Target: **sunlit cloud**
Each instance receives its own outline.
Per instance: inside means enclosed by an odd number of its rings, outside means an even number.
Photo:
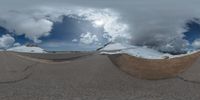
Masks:
[[[7,35],[3,35],[1,38],[0,36],[0,49],[5,49],[12,46],[14,44],[15,40],[13,37],[8,34],[6,34]]]
[[[36,0],[30,2],[23,0],[20,1],[26,2],[26,9],[23,9],[20,2],[16,2],[18,6],[14,5],[11,7],[7,7],[3,5],[3,1],[0,1],[1,8],[6,8],[10,10],[0,9],[0,26],[4,27],[10,31],[15,33],[15,35],[25,35],[29,39],[37,43],[42,42],[41,38],[44,37],[49,36],[54,22],[62,22],[63,16],[68,16],[77,19],[82,20],[86,20],[92,23],[94,27],[99,28],[103,28],[104,32],[100,34],[109,41],[129,43],[133,45],[146,46],[161,51],[173,52],[175,51],[177,52],[186,50],[189,46],[196,48],[197,40],[192,43],[184,38],[186,36],[182,33],[189,31],[188,30],[186,23],[191,20],[200,18],[200,12],[199,7],[200,1],[196,0],[154,0],[150,2],[147,0],[124,0],[126,1],[116,0],[114,2],[111,0],[102,1],[96,0],[86,0],[83,2],[79,0],[64,0],[60,2],[53,1],[49,2]],[[76,37],[77,41],[80,42],[81,33],[80,36]],[[99,33],[91,33],[94,34],[99,38]],[[195,22],[199,24],[199,20]],[[71,42],[74,38],[70,39]],[[15,8],[21,8],[18,10]],[[12,17],[15,16],[15,18]]]
[[[97,20],[93,22],[94,26],[98,27],[102,27],[105,23],[102,19],[98,20]]]
[[[75,18],[75,19],[84,20],[90,21],[93,25],[95,27],[101,27],[105,30],[104,34],[110,35],[109,39],[110,41],[114,40],[118,38],[122,38],[122,36],[124,36],[123,38],[128,38],[127,33],[128,28],[126,24],[121,22],[119,22],[117,13],[113,11],[110,9],[104,9],[84,8],[68,8],[62,9],[50,7],[39,7],[41,8],[33,9],[28,9],[23,11],[9,12],[0,16],[0,24],[1,26],[6,28],[7,29],[11,32],[15,32],[17,36],[18,35],[23,35],[23,34],[28,38],[32,40],[37,43],[43,42],[42,41],[38,39],[42,37],[48,36],[52,28],[54,22],[62,21],[62,16],[67,16]],[[32,10],[32,13],[28,12]],[[12,16],[16,16],[13,19]]]
[[[97,43],[99,40],[97,36],[96,35],[89,32],[88,31],[85,35],[85,33],[81,34],[80,41],[81,43],[88,44]]]
[[[195,40],[192,44],[193,47],[197,49],[200,49],[200,39],[196,39],[198,40]]]

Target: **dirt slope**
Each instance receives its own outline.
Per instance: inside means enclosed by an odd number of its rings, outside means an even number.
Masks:
[[[174,58],[170,59],[146,59],[130,56],[126,54],[123,54],[109,55],[110,60],[117,66],[122,70],[136,77],[144,79],[161,79],[173,77],[180,73],[181,73],[191,67],[196,60],[200,57],[200,52],[193,54],[187,56]]]

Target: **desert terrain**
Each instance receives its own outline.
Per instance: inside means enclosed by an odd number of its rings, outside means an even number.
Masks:
[[[0,100],[200,100],[200,58],[186,71],[173,78],[160,80],[145,80],[136,78],[122,71],[111,62],[107,55],[101,55],[96,52],[88,52],[86,53],[82,52],[54,54],[32,54],[24,53],[4,52],[0,52]]]

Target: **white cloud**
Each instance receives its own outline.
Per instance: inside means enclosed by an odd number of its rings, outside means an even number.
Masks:
[[[80,41],[81,43],[88,44],[92,44],[98,42],[98,39],[96,35],[89,32],[88,31],[85,35],[85,33],[81,34]]]
[[[47,14],[51,20],[58,21],[57,19],[59,19],[59,22],[61,17],[58,17],[64,15],[72,17],[76,19],[82,20],[86,20],[91,22],[92,23],[94,27],[102,27],[104,30],[106,35],[108,35],[107,40],[108,38],[111,42],[112,41],[116,40],[120,38],[124,38],[128,40],[129,38],[130,40],[130,35],[128,31],[129,29],[128,25],[127,24],[122,22],[121,19],[120,14],[117,12],[111,9],[106,9],[108,8],[102,9],[91,8],[83,7],[74,7],[70,8],[63,7],[65,8],[53,7],[42,7],[38,9],[44,14]],[[76,16],[71,16],[71,15],[75,15]],[[52,15],[53,14],[55,15]]]
[[[21,46],[21,44],[19,43],[14,43],[13,46],[16,47]]]
[[[53,22],[58,21],[62,21],[63,15],[72,17],[76,19],[83,20],[91,21],[92,22],[94,27],[100,27],[104,28],[105,34],[109,35],[111,37],[107,37],[108,39],[112,41],[117,39],[118,38],[127,38],[131,37],[127,35],[128,25],[119,21],[120,19],[118,13],[110,9],[97,9],[93,8],[77,7],[67,8],[69,7],[60,8],[62,7],[54,7],[40,6],[42,7],[33,8],[19,11],[13,10],[10,12],[6,12],[1,15],[0,16],[0,26],[2,26],[12,32],[16,32],[17,35],[20,35],[25,34],[26,37],[32,40],[37,43],[41,42],[39,39],[40,37],[47,36],[51,30],[53,25]],[[12,17],[15,16],[15,18]],[[76,16],[71,16],[74,15]]]
[[[192,44],[193,47],[197,49],[200,49],[200,39],[196,39],[198,40],[195,40]]]
[[[4,36],[0,37],[0,47],[1,49],[5,49],[11,47],[15,41],[15,39],[11,36],[9,34],[5,34],[7,35],[2,35]]]
[[[115,0],[115,2],[112,0],[105,0],[100,2],[99,0],[86,0],[83,2],[80,0],[61,0],[60,2],[52,1],[54,0],[42,1],[37,0],[31,1],[21,0],[22,2],[19,0],[15,4],[13,8],[10,6],[6,9],[11,9],[18,8],[22,7],[28,9],[28,7],[21,6],[23,2],[27,6],[32,6],[32,8],[37,7],[37,8],[43,6],[43,4],[52,6],[54,7],[39,8],[39,12],[35,13],[34,18],[38,19],[46,19],[47,14],[51,20],[58,20],[60,15],[69,15],[73,14],[86,17],[85,19],[92,21],[94,25],[103,27],[106,32],[109,36],[110,40],[116,40],[121,37],[124,40],[131,38],[131,44],[146,45],[163,51],[163,48],[167,49],[171,51],[176,50],[181,50],[187,47],[188,42],[182,38],[185,36],[181,33],[185,31],[185,23],[193,18],[200,18],[200,12],[199,8],[200,0],[151,0],[153,1],[145,0]],[[7,8],[4,4],[5,1],[0,1],[0,7]],[[72,7],[65,8],[70,5],[74,6],[72,5],[80,6],[80,8]],[[113,10],[102,9],[108,7]],[[30,11],[28,15],[32,15],[30,14],[34,11]],[[5,4],[9,4],[8,0],[7,0]],[[13,16],[9,18],[12,20]],[[85,9],[90,8],[92,9]]]
[[[78,40],[77,39],[73,39],[72,42],[78,42]]]
[[[20,35],[25,34],[25,38],[26,37],[32,40],[37,43],[41,42],[38,38],[49,35],[49,33],[51,30],[53,23],[50,21],[46,19],[38,18],[34,18],[34,17],[29,15],[25,13],[13,12],[9,12],[5,14],[0,16],[0,26],[4,27],[10,31],[10,32],[14,32],[18,35]]]
[[[130,39],[130,35],[128,31],[129,29],[128,25],[127,24],[122,22],[121,20],[120,22],[120,16],[118,12],[117,14],[117,12],[110,9],[80,9],[78,14],[80,16],[86,16],[85,19],[86,20],[88,20],[92,22],[94,27],[103,27],[103,28],[105,32],[105,34],[109,35],[111,37],[107,38],[111,41],[114,41],[120,38]]]

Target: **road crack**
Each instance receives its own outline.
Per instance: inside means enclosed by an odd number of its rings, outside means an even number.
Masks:
[[[38,63],[35,63],[31,65],[27,66],[24,70],[23,69],[21,73],[24,73],[25,74],[22,78],[14,80],[11,80],[0,82],[0,84],[11,84],[23,81],[31,77],[33,73],[33,71],[29,73],[29,72],[26,74],[27,71],[33,67],[35,67],[40,63],[36,62]]]
[[[188,80],[182,77],[178,76],[177,77],[177,78],[185,82],[196,84],[199,84],[200,86],[200,82],[191,80]]]
[[[4,82],[0,82],[0,84],[11,84],[16,83],[27,79],[34,73],[30,73],[26,75],[22,78],[17,80],[6,81]]]

